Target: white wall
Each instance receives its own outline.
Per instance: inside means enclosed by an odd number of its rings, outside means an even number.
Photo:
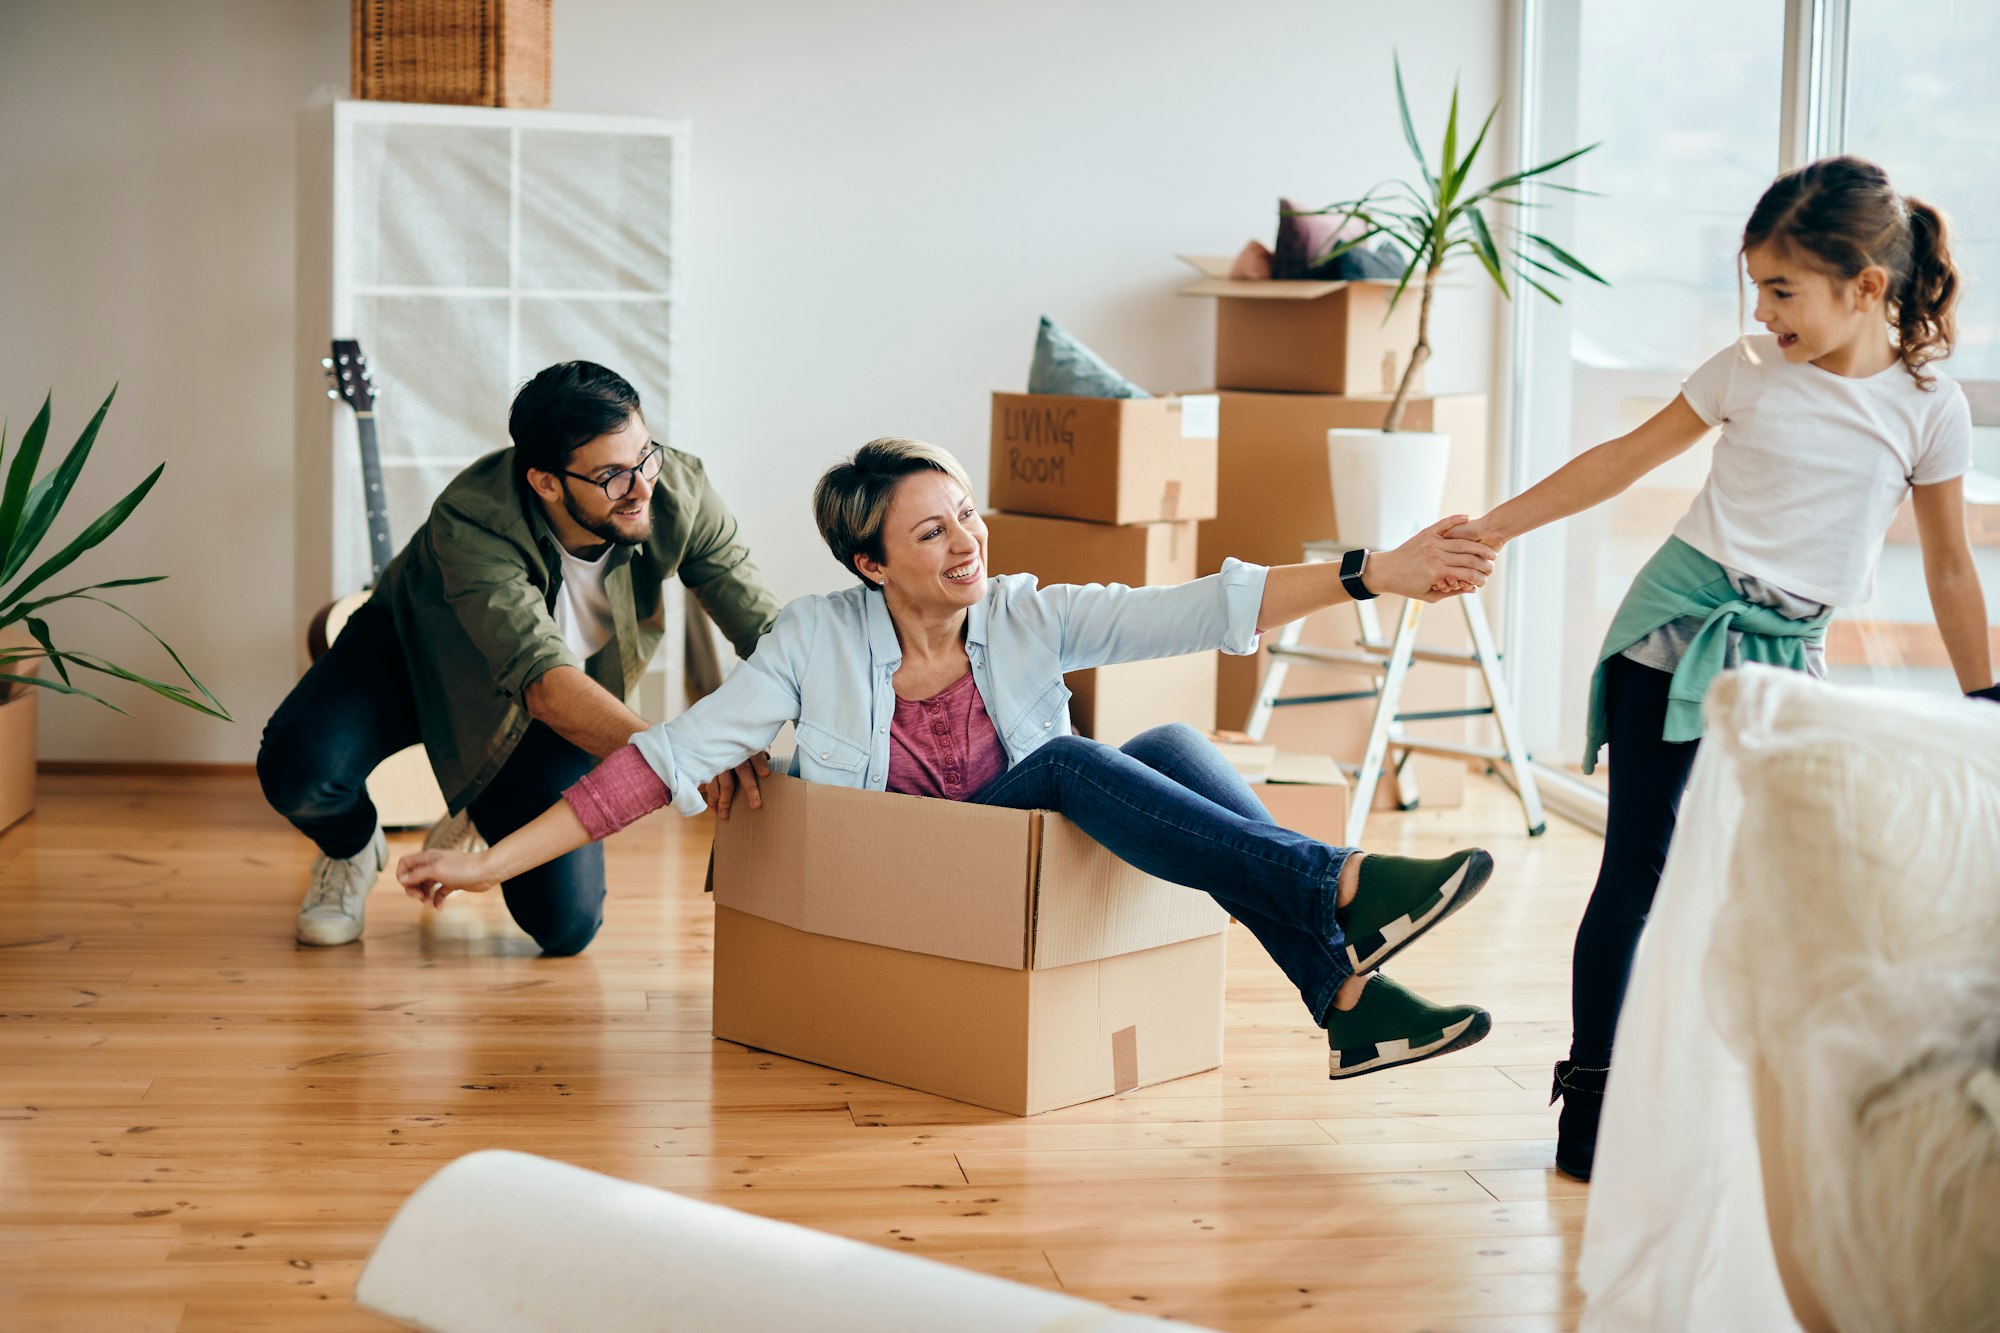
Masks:
[[[1036,316],[1048,312],[1141,382],[1162,389],[1204,385],[1211,356],[1212,306],[1172,295],[1185,278],[1173,252],[1225,252],[1273,231],[1278,192],[1317,204],[1411,169],[1394,114],[1389,53],[1400,45],[1421,134],[1434,144],[1454,73],[1478,115],[1500,93],[1506,8],[1495,0],[1110,3],[771,0],[755,5],[558,0],[555,104],[566,109],[687,115],[694,124],[694,175],[681,344],[678,445],[705,456],[781,596],[837,587],[842,577],[812,533],[806,504],[813,478],[834,455],[880,433],[916,434],[953,448],[983,478],[988,391],[1024,384]],[[225,728],[137,696],[130,721],[69,699],[47,700],[42,751],[49,758],[243,761],[253,756],[259,727],[290,683],[292,115],[314,85],[346,80],[346,0],[17,1],[0,8],[0,310],[0,409],[23,425],[50,384],[59,392],[56,437],[73,436],[112,379],[124,383],[88,478],[106,502],[159,459],[171,463],[159,490],[86,574],[173,573],[174,581],[129,597],[242,719]],[[1490,387],[1492,299],[1471,281],[1441,297],[1431,382],[1440,389]],[[79,611],[70,637],[142,658],[131,637]],[[503,441],[505,403],[494,404],[495,443]]]

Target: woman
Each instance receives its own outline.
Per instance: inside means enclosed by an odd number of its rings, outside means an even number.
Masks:
[[[1068,734],[1065,671],[1208,650],[1254,653],[1259,633],[1351,598],[1329,564],[1262,568],[1230,560],[1219,574],[1174,587],[1037,585],[1031,575],[987,577],[985,532],[965,472],[947,452],[914,439],[876,439],[826,473],[815,490],[815,518],[834,556],[863,586],[791,603],[748,661],[679,719],[639,734],[539,818],[483,853],[424,852],[403,858],[397,876],[411,894],[436,906],[452,891],[482,888],[607,834],[670,801],[687,815],[705,809],[700,783],[765,748],[785,722],[797,723],[796,774],[809,781],[1061,813],[1118,856],[1151,875],[1205,891],[1253,932],[1298,987],[1314,1021],[1328,1030],[1331,1077],[1347,1077],[1442,1054],[1482,1039],[1491,1019],[1478,1007],[1433,1005],[1372,971],[1472,897],[1490,874],[1491,858],[1476,849],[1429,862],[1334,848],[1276,825],[1241,778],[1195,730],[1180,725],[1152,729],[1119,749]],[[1367,591],[1433,599],[1481,585],[1493,566],[1487,546],[1442,535],[1460,516],[1370,558],[1359,576]]]

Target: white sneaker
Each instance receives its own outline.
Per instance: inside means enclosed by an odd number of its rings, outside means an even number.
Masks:
[[[468,809],[454,814],[448,814],[433,825],[426,835],[423,846],[425,850],[441,850],[468,853],[475,853],[487,849],[487,843],[474,826]]]
[[[344,946],[362,935],[366,898],[386,865],[387,851],[384,834],[378,825],[366,847],[350,858],[336,859],[322,855],[315,862],[311,884],[296,918],[296,938],[303,944],[318,946]]]

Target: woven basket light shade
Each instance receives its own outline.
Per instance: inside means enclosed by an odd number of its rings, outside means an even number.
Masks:
[[[351,85],[354,97],[370,100],[540,108],[550,101],[551,0],[352,0]]]

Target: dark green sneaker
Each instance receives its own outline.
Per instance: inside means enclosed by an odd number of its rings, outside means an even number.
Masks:
[[[1325,1016],[1330,1052],[1330,1079],[1347,1078],[1437,1056],[1475,1044],[1491,1030],[1490,1014],[1475,1006],[1441,1006],[1433,1004],[1378,973],[1368,980],[1354,1009],[1346,1011],[1330,1008]]]
[[[1482,849],[1467,849],[1443,858],[1426,860],[1368,853],[1360,863],[1355,900],[1335,914],[1347,941],[1348,963],[1358,975],[1378,967],[1475,896],[1492,874],[1492,857]]]

